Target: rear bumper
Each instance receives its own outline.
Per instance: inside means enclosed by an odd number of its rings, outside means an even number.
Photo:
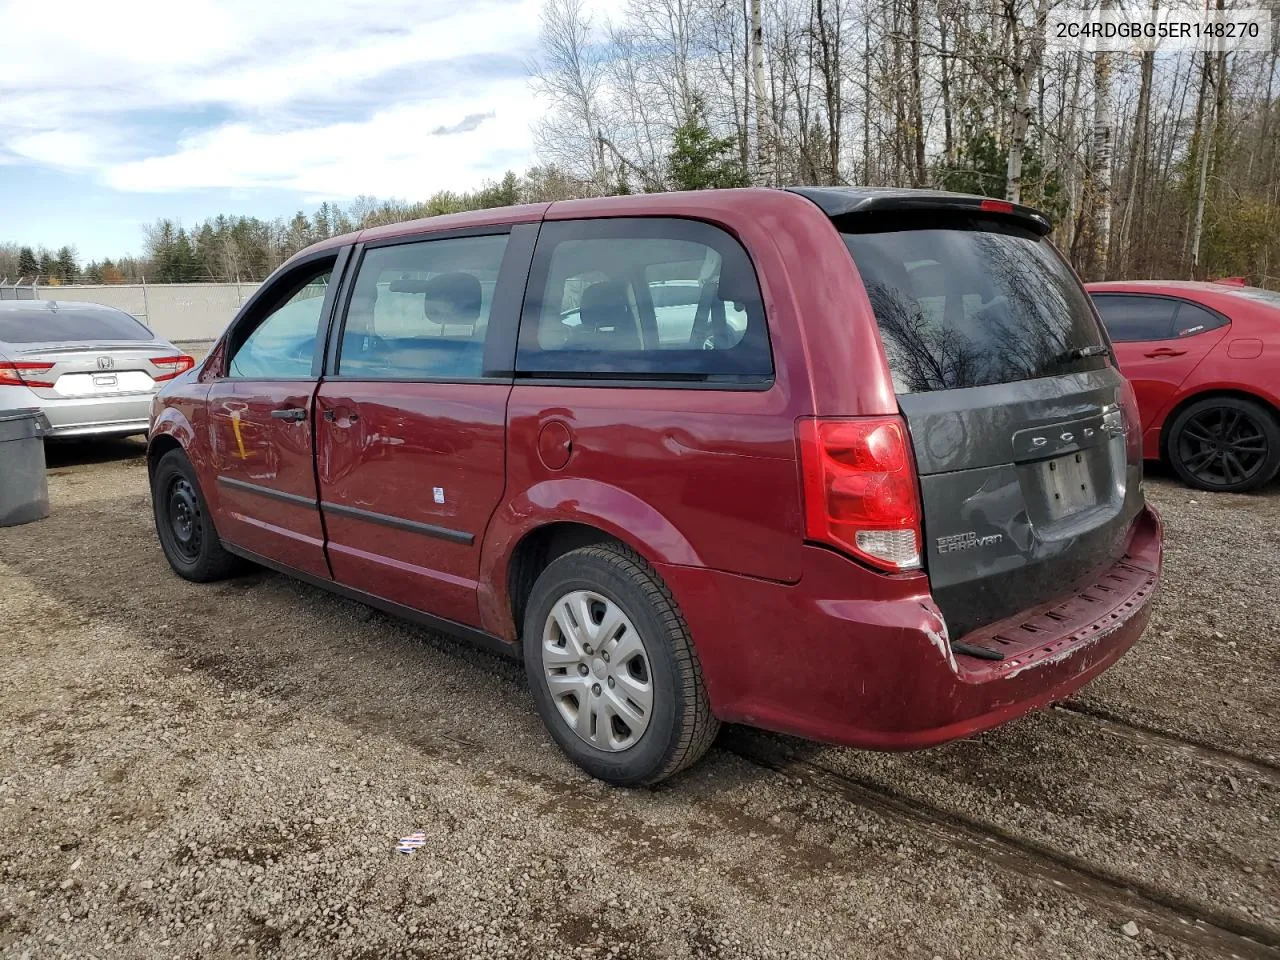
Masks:
[[[999,651],[1006,659],[995,661],[952,653],[943,618],[932,601],[925,576],[887,577],[871,573],[829,551],[809,547],[801,583],[789,586],[686,567],[660,566],[689,622],[715,712],[720,718],[826,742],[872,749],[901,750],[928,747],[998,726],[1031,710],[1065,698],[1112,665],[1137,641],[1146,625],[1161,569],[1161,526],[1156,512],[1147,507],[1134,523],[1126,555],[1076,594],[983,628],[960,639],[966,644]]]
[[[147,393],[124,396],[81,398],[54,401],[37,399],[35,404],[41,408],[49,422],[46,437],[68,437],[140,434],[148,431],[151,405],[154,394]]]

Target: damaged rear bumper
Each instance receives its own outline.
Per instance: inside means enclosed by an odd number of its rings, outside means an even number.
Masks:
[[[1066,698],[1118,660],[1142,636],[1162,568],[1160,517],[1149,507],[1134,521],[1125,555],[1076,593],[974,631],[961,638],[950,638],[923,575],[887,577],[869,572],[829,551],[809,547],[802,582],[789,586],[688,567],[660,567],[688,619],[715,714],[724,719],[826,742],[873,749],[902,750],[932,746],[997,726],[1033,709]],[[952,651],[952,639],[1004,659],[988,659]]]

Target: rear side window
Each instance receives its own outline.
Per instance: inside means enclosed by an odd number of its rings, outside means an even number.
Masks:
[[[129,314],[107,307],[90,308],[78,307],[40,307],[28,310],[0,312],[0,341],[12,343],[28,343],[62,341],[82,342],[89,341],[145,341],[153,338],[152,332]]]
[[[1225,317],[1187,301],[1183,301],[1179,305],[1175,318],[1174,329],[1174,338],[1191,336],[1224,326],[1228,322]]]
[[[1105,343],[1083,288],[1050,244],[1032,232],[993,222],[966,219],[940,229],[934,220],[923,228],[854,232],[837,223],[861,275],[878,324],[897,393],[914,393],[982,386],[1103,368],[1108,362],[1106,356],[1080,356],[1080,351],[1095,352]]]
[[[743,247],[727,233],[706,223],[670,218],[629,218],[609,220],[545,222],[535,252],[522,320],[516,362],[517,372],[526,376],[764,382],[772,376],[773,368],[762,300],[755,272]]]
[[[1096,294],[1093,299],[1110,336],[1115,342],[1135,342],[1163,340],[1191,336],[1221,327],[1227,323],[1226,318],[1190,302],[1170,297],[1159,297],[1130,294]]]
[[[1168,339],[1173,335],[1174,316],[1179,303],[1171,299],[1132,295],[1105,295],[1099,294],[1094,296],[1094,301],[1110,336],[1115,342],[1127,342]]]
[[[365,379],[471,379],[483,376],[484,350],[492,299],[508,240],[507,234],[436,239],[368,249],[362,258],[347,311],[338,354],[337,375]]]

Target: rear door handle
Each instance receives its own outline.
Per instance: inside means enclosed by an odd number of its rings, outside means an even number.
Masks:
[[[1183,350],[1175,350],[1168,348],[1158,348],[1150,352],[1145,353],[1144,356],[1148,358],[1175,357],[1184,355],[1187,351]]]
[[[272,410],[271,415],[273,418],[293,422],[300,422],[305,420],[307,416],[306,409],[293,407]]]

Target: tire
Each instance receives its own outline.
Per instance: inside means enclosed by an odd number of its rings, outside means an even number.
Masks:
[[[699,663],[686,624],[665,584],[639,555],[622,545],[593,545],[573,550],[552,561],[538,576],[526,609],[523,649],[526,670],[537,708],[553,739],[571,760],[592,776],[618,786],[652,785],[692,765],[707,751],[719,730],[719,721],[712,715]],[[603,650],[592,646],[603,635]]]
[[[208,507],[199,486],[193,467],[183,451],[175,449],[162,456],[154,469],[151,482],[153,509],[157,532],[165,556],[173,570],[181,577],[194,582],[211,582],[227,578],[242,567],[240,559],[223,548],[214,527]]]
[[[1205,398],[1189,405],[1176,416],[1170,425],[1167,444],[1167,455],[1171,466],[1184,483],[1201,490],[1225,492],[1244,492],[1256,489],[1272,480],[1280,469],[1280,426],[1273,412],[1259,403],[1231,396]]]

